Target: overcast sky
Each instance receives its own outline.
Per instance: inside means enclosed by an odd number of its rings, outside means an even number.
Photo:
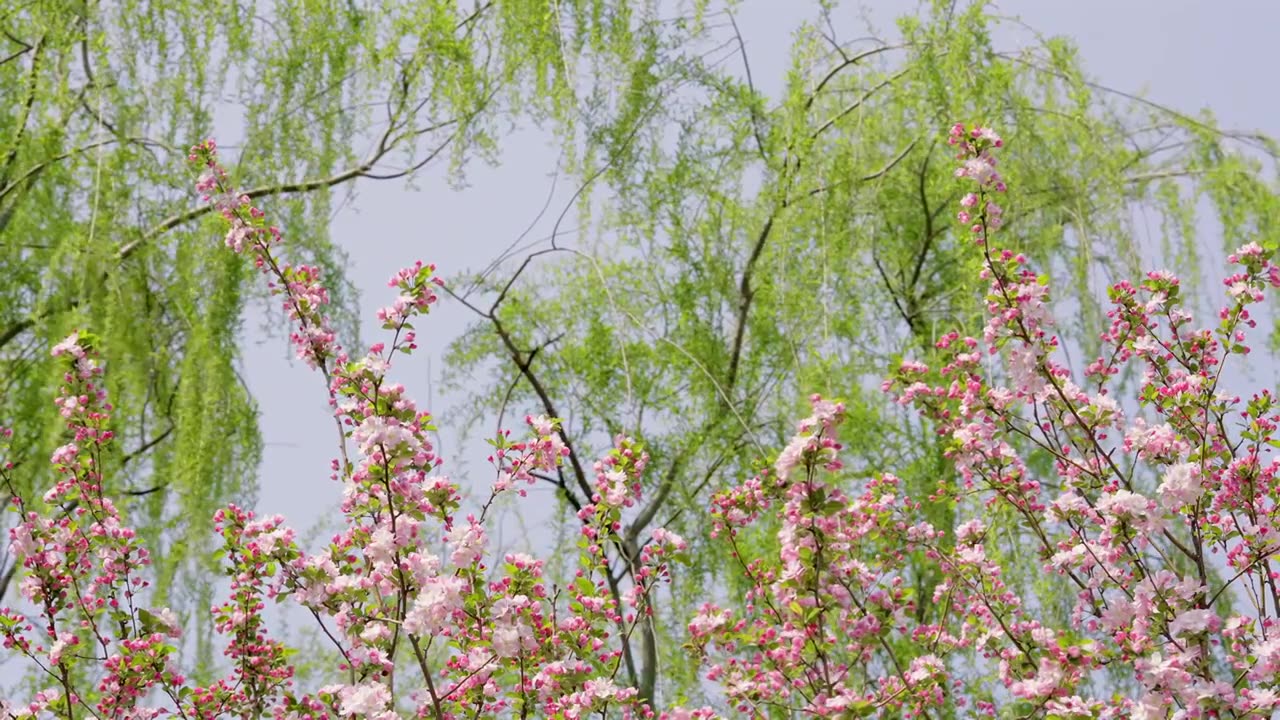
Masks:
[[[1280,0],[1006,0],[997,4],[1000,14],[1016,15],[1044,34],[1070,36],[1077,43],[1087,72],[1100,82],[1192,113],[1210,106],[1223,126],[1280,135]],[[544,135],[523,133],[504,140],[502,163],[497,169],[475,164],[468,173],[469,187],[461,192],[448,189],[439,170],[422,176],[415,192],[393,183],[366,182],[358,186],[356,200],[336,217],[333,236],[351,255],[350,275],[361,291],[361,317],[366,319],[366,341],[374,339],[372,313],[390,299],[385,283],[394,271],[419,259],[436,263],[444,277],[487,264],[530,224],[545,201],[557,154]],[[263,342],[251,321],[245,343],[247,380],[259,403],[266,445],[261,473],[260,512],[285,514],[300,531],[336,510],[338,488],[328,478],[335,437],[320,377],[290,361],[283,341]],[[756,83],[763,90],[776,92],[781,86],[794,27],[812,16],[812,4],[790,0],[744,0],[737,19],[745,38]],[[418,402],[439,414],[452,402],[428,382],[427,359],[438,378],[442,350],[470,320],[461,308],[444,301],[438,312],[418,323],[422,360],[393,369],[393,378],[406,384]],[[446,473],[485,485],[493,478],[483,465],[460,465],[458,438],[445,432]],[[914,2],[869,1],[862,3],[879,29],[892,30],[895,17],[916,7]],[[848,38],[859,34],[859,3],[845,3],[837,26]],[[473,444],[468,454],[480,462],[484,456]],[[553,218],[529,237],[548,233]]]

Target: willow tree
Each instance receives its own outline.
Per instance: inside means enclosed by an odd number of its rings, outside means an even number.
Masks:
[[[627,68],[657,26],[652,8],[603,0],[497,0],[470,5],[446,0],[229,2],[53,0],[7,4],[0,15],[0,213],[0,425],[17,431],[4,450],[1,497],[36,502],[53,480],[48,455],[63,439],[50,397],[61,372],[49,356],[49,346],[77,328],[92,332],[107,363],[121,453],[102,461],[124,468],[119,485],[108,488],[155,549],[157,603],[202,611],[210,513],[228,500],[251,500],[260,452],[255,406],[238,374],[237,338],[247,306],[263,315],[250,269],[219,247],[183,161],[190,144],[216,132],[224,144],[234,138],[235,176],[251,197],[266,197],[304,260],[328,269],[344,334],[355,335],[352,289],[340,279],[341,257],[327,234],[335,192],[358,181],[406,179],[432,161],[448,160],[456,171],[474,152],[492,158],[497,130],[521,116],[572,137],[578,94],[591,92],[593,78],[564,60]],[[8,585],[20,560],[0,553],[0,593]]]
[[[1083,74],[1071,42],[1053,37],[1018,52],[1003,51],[992,39],[997,24],[980,1],[963,7],[938,0],[924,14],[899,21],[901,41],[839,41],[833,15],[824,13],[796,31],[785,92],[772,98],[754,87],[747,53],[730,15],[706,41],[737,52],[703,59],[693,46],[650,67],[645,79],[596,119],[598,143],[573,167],[582,181],[578,211],[587,229],[575,244],[561,237],[476,275],[456,292],[479,317],[452,351],[454,381],[473,390],[470,407],[533,411],[565,418],[564,440],[582,457],[593,457],[619,432],[640,438],[651,454],[644,505],[628,518],[614,586],[626,584],[629,562],[655,525],[686,532],[695,543],[690,573],[675,580],[667,614],[633,641],[626,660],[645,692],[699,693],[678,641],[691,606],[706,599],[707,587],[734,592],[736,561],[695,523],[710,494],[751,470],[766,448],[783,445],[808,393],[844,397],[855,417],[844,436],[851,479],[889,470],[905,478],[918,498],[952,477],[931,428],[909,423],[881,397],[879,381],[902,355],[927,356],[941,332],[976,330],[976,263],[955,217],[960,196],[945,132],[957,120],[998,127],[1010,143],[1000,166],[1011,187],[1005,236],[1074,281],[1064,303],[1077,319],[1064,323],[1076,349],[1088,354],[1100,319],[1096,297],[1106,279],[1162,256],[1175,269],[1194,269],[1203,241],[1195,208],[1208,208],[1223,244],[1231,247],[1280,235],[1280,207],[1272,177],[1277,147],[1265,138],[1222,131],[1209,116],[1194,117],[1097,86]],[[580,507],[591,492],[590,467],[576,463],[548,478],[568,508]],[[1060,608],[1063,598],[1039,582],[1038,558],[1022,556],[1021,588]],[[922,615],[940,611],[928,602],[935,579],[921,574],[915,587]],[[996,520],[1006,552],[1017,553],[1012,523]],[[1146,238],[1132,223],[1137,210],[1146,214],[1159,235]],[[931,507],[936,524],[947,528],[954,505]]]

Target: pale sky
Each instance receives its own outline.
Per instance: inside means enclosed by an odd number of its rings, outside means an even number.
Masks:
[[[1071,36],[1077,44],[1087,72],[1098,81],[1191,113],[1210,106],[1225,128],[1258,130],[1280,138],[1280,0],[1006,0],[997,4],[1000,14],[1015,15],[1043,34]],[[526,228],[544,204],[557,155],[543,135],[526,132],[506,138],[500,167],[473,165],[467,175],[471,187],[459,192],[447,188],[440,168],[422,175],[414,192],[395,182],[365,181],[358,186],[356,200],[336,217],[333,236],[351,254],[350,276],[361,290],[361,316],[365,321],[366,342],[375,339],[372,313],[391,298],[384,283],[394,271],[419,259],[437,264],[443,277],[485,265]],[[336,432],[327,411],[322,380],[299,363],[290,364],[283,341],[261,342],[251,321],[245,344],[247,380],[261,407],[266,446],[261,472],[260,513],[283,513],[298,530],[306,530],[319,517],[336,511],[338,487],[328,479]],[[756,83],[763,90],[776,92],[781,86],[794,26],[811,17],[813,4],[789,0],[744,0],[737,17],[747,44]],[[440,416],[454,399],[442,397],[437,381],[429,406],[428,357],[438,378],[443,349],[471,319],[466,311],[444,299],[435,313],[417,323],[421,357],[393,368],[392,378],[407,385],[418,402]],[[914,2],[869,0],[863,3],[879,30],[892,31],[894,17],[915,7]],[[483,464],[483,443],[470,443],[470,478],[485,487],[493,476]],[[858,3],[847,3],[837,16],[837,26],[845,37],[859,36]],[[457,478],[465,476],[457,461],[461,444],[445,429],[446,473]],[[529,237],[545,235],[567,198],[563,192],[549,219]]]

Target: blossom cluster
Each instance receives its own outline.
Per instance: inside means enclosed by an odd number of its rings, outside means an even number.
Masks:
[[[0,699],[0,716],[27,717],[45,715],[72,717],[80,707],[101,717],[120,717],[155,690],[178,686],[186,680],[173,663],[176,649],[171,640],[181,634],[178,620],[167,608],[155,611],[144,605],[149,584],[143,573],[151,560],[104,490],[103,447],[111,441],[110,406],[103,385],[103,369],[91,349],[92,338],[73,334],[53,348],[52,355],[66,359],[63,383],[55,402],[66,425],[66,441],[50,457],[55,483],[38,502],[13,494],[11,503],[22,519],[10,532],[10,551],[22,561],[21,597],[40,611],[36,618],[9,608],[0,608],[0,634],[5,650],[28,656],[52,684],[23,705]],[[72,682],[86,665],[100,668],[94,688],[80,689]]]
[[[661,709],[628,680],[629,636],[654,618],[658,588],[690,545],[675,533],[657,528],[642,547],[622,535],[623,517],[640,499],[648,456],[640,444],[622,435],[595,465],[589,501],[579,508],[578,560],[563,588],[549,578],[543,560],[521,553],[495,554],[488,537],[494,503],[562,470],[570,448],[556,418],[528,416],[523,440],[502,432],[492,442],[496,477],[485,500],[467,513],[460,486],[442,473],[432,439],[433,421],[388,374],[395,356],[418,348],[412,321],[437,301],[435,267],[419,263],[390,278],[397,297],[376,315],[392,338],[353,359],[340,346],[324,312],[329,300],[317,269],[281,261],[282,235],[246,195],[233,190],[211,140],[191,149],[200,191],[228,223],[227,247],[252,258],[289,314],[297,355],[324,374],[341,442],[332,477],[342,485],[343,529],[320,548],[304,549],[284,520],[230,505],[214,516],[230,594],[210,611],[225,652],[225,676],[197,685],[179,667],[180,620],[167,608],[148,608],[147,553],[107,494],[111,410],[91,338],[74,334],[52,350],[67,363],[58,399],[68,439],[50,458],[54,484],[39,503],[13,495],[21,519],[8,540],[22,563],[21,594],[32,610],[0,609],[2,646],[31,660],[41,684],[27,701],[0,700],[0,717],[365,719],[515,717],[848,717],[1266,718],[1280,709],[1280,495],[1276,396],[1264,390],[1245,400],[1222,390],[1228,361],[1247,353],[1255,306],[1280,284],[1276,249],[1250,243],[1230,256],[1224,305],[1213,328],[1195,329],[1176,278],[1161,270],[1111,287],[1102,351],[1077,373],[1066,363],[1054,322],[1049,282],[1020,254],[997,247],[1006,211],[994,201],[1009,190],[997,166],[1003,139],[989,127],[955,125],[948,134],[965,188],[956,214],[959,232],[981,257],[987,322],[975,336],[947,332],[925,359],[903,361],[882,387],[900,404],[915,408],[937,434],[953,471],[922,498],[893,473],[850,481],[840,457],[845,405],[816,395],[790,442],[758,474],[715,493],[708,511],[710,536],[727,547],[747,592],[727,603],[705,602],[684,627],[686,646],[715,707]],[[328,682],[311,693],[297,688],[288,646],[271,636],[263,610],[267,601],[283,601],[308,613],[332,645]],[[1038,595],[1015,571],[1028,562],[1067,591]],[[1137,378],[1137,399],[1127,407],[1117,400],[1125,377]],[[629,587],[618,584],[617,561],[627,564]]]
[[[1280,600],[1274,556],[1280,548],[1280,463],[1266,455],[1276,443],[1277,405],[1267,390],[1244,401],[1223,391],[1224,368],[1233,355],[1248,354],[1247,333],[1257,324],[1250,310],[1280,283],[1274,249],[1249,243],[1227,259],[1239,269],[1225,280],[1227,302],[1213,328],[1195,330],[1172,274],[1152,271],[1142,283],[1113,285],[1102,353],[1077,374],[1063,361],[1046,277],[1030,270],[1027,257],[995,246],[1005,212],[994,200],[1008,190],[996,160],[1003,141],[991,128],[956,125],[948,136],[960,162],[955,176],[968,185],[956,218],[982,257],[988,319],[979,337],[945,333],[929,361],[905,360],[883,387],[933,424],[954,470],[928,497],[912,498],[899,479],[886,473],[849,490],[840,474],[835,427],[842,421],[841,405],[814,397],[814,412],[769,470],[716,496],[712,510],[717,536],[730,543],[751,591],[741,606],[704,605],[688,627],[692,645],[734,711],[755,717],[780,707],[818,717],[1270,718],[1280,705]],[[1042,573],[1062,580],[1057,595],[1040,595],[1010,572],[1019,562],[1002,549],[1010,542],[1036,551]],[[748,557],[750,532],[778,516],[777,555]],[[1139,381],[1136,404],[1125,409],[1114,396],[1127,371]],[[936,526],[925,505],[953,513],[949,526]]]
[[[50,684],[27,703],[0,702],[0,717],[161,717],[392,718],[409,716],[455,718],[511,714],[574,718],[593,713],[646,714],[647,700],[621,679],[622,659],[618,641],[651,617],[650,596],[686,543],[663,530],[632,560],[634,586],[623,592],[606,580],[611,569],[603,545],[618,542],[619,513],[637,500],[647,456],[639,445],[624,437],[597,466],[601,491],[581,512],[581,553],[571,586],[557,589],[544,574],[544,562],[524,554],[494,555],[486,528],[494,498],[507,491],[522,495],[538,473],[556,473],[568,452],[555,418],[527,417],[530,438],[512,442],[506,432],[493,441],[497,478],[479,512],[463,516],[459,485],[438,472],[440,461],[431,442],[432,418],[409,398],[404,387],[387,379],[393,356],[418,347],[410,321],[436,302],[434,266],[418,264],[398,272],[388,284],[400,294],[377,315],[393,338],[353,360],[339,344],[324,312],[329,300],[317,268],[289,265],[277,256],[283,237],[246,195],[232,191],[212,140],[192,148],[190,159],[203,169],[197,187],[229,224],[226,243],[233,252],[250,255],[295,324],[292,339],[299,357],[324,374],[342,442],[332,477],[342,484],[345,528],[319,551],[305,551],[281,516],[263,518],[233,504],[215,514],[230,597],[211,609],[215,631],[224,638],[225,676],[198,686],[176,669],[178,621],[170,611],[145,608],[147,555],[103,491],[102,456],[111,439],[110,406],[98,379],[102,371],[90,344],[74,334],[53,350],[70,361],[59,401],[71,440],[51,458],[59,480],[43,500],[52,512],[29,511],[15,498],[25,518],[10,534],[11,547],[23,561],[22,592],[35,611],[0,610],[0,628],[6,649],[28,657]],[[296,689],[287,645],[271,637],[263,610],[268,601],[287,601],[310,613],[333,645],[332,682],[309,694]]]

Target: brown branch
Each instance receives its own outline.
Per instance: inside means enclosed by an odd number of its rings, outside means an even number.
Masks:
[[[138,448],[124,456],[120,462],[121,467],[125,466],[131,461],[143,455],[170,436],[175,431],[175,426],[171,423],[164,431],[152,438],[140,444]],[[144,491],[126,491],[126,494],[143,495],[166,486],[167,482],[150,490]]]
[[[528,357],[520,351],[510,333],[494,312],[488,318],[490,322],[520,374],[530,385],[547,415],[551,417],[561,417],[545,386],[532,370],[532,357]],[[593,494],[586,470],[579,457],[566,430],[562,426],[556,431],[562,442],[569,451],[569,458],[574,477],[581,492],[588,500]]]
[[[878,179],[891,171],[906,158],[919,142],[921,138],[917,136],[909,143],[893,158],[884,166],[876,171],[858,178],[846,179],[811,189],[799,195],[788,198],[785,204],[789,205],[800,199],[815,196],[852,182],[867,182]]]
[[[739,287],[739,301],[737,322],[726,382],[726,391],[722,398],[722,405],[729,402],[728,392],[732,390],[736,382],[745,340],[745,333],[749,311],[756,291],[751,284],[757,264],[772,230],[777,216],[786,206],[784,202],[768,217],[756,239],[743,272]]]
[[[6,64],[24,55],[32,49],[31,46],[27,46],[10,54],[0,59],[0,65]]]
[[[550,249],[527,256],[488,311],[481,310],[446,286],[445,290],[466,307],[488,321],[520,375],[532,388],[544,412],[551,417],[561,417],[546,387],[532,369],[532,353],[523,353],[509,331],[498,316],[498,311],[515,281],[536,256],[557,251]],[[656,672],[656,660],[651,662],[650,657],[656,657],[653,623],[645,623],[641,629],[642,647],[646,663],[643,667],[643,674],[637,666],[630,640],[623,641],[623,659],[633,685],[642,692],[643,697],[651,700]],[[586,470],[566,429],[562,426],[557,429],[557,434],[568,452],[569,463],[578,488],[588,502],[593,494]],[[622,608],[621,582],[609,572],[604,572],[611,596]],[[624,541],[615,541],[614,544],[628,567],[635,558]],[[553,481],[573,505],[574,500],[565,480]]]
[[[240,193],[252,199],[277,195],[307,192],[327,188],[364,177],[376,177],[369,173],[377,162],[391,150],[394,144],[381,145],[378,151],[366,161],[358,166],[327,177],[290,183],[256,187]],[[206,215],[213,210],[213,204],[204,204],[189,210],[169,216],[152,227],[136,239],[123,245],[116,254],[117,265],[126,260],[145,244],[153,241],[168,231]],[[65,312],[79,305],[79,300],[70,300],[62,307],[55,310],[47,310],[35,316],[16,321],[0,332],[0,349],[38,322],[56,312]],[[441,147],[430,153],[434,157],[456,138],[456,134],[450,136]],[[110,274],[110,270],[104,270],[101,277],[104,281]],[[442,123],[440,128],[457,121]]]
[[[9,152],[0,171],[0,179],[8,177],[17,158],[30,118],[37,94],[38,75],[43,48],[44,38],[43,35],[34,45],[31,65],[28,78],[28,93],[21,110],[21,118],[17,124],[16,134],[12,142],[12,147]]]
[[[845,58],[841,63],[837,65],[824,76],[814,88],[806,102],[805,109],[810,109],[823,89],[842,71],[868,57],[891,50],[907,47],[907,45],[884,45],[866,51],[855,56]]]
[[[334,186],[364,176],[373,166],[373,160],[329,177],[298,182],[258,187],[240,193],[252,199],[282,194],[301,193]],[[195,208],[169,216],[154,226],[137,239],[123,245],[117,253],[117,261],[124,261],[143,245],[153,241],[165,232],[206,215],[214,209],[214,204],[203,204]]]
[[[880,90],[890,85],[908,73],[910,68],[897,73],[887,78],[868,90],[857,100],[844,108],[826,121],[810,134],[810,139],[815,139],[844,117],[858,109],[867,100]]]
[[[21,564],[16,557],[14,562],[4,570],[3,574],[0,574],[0,598],[3,598],[15,575]]]
[[[918,193],[924,216],[924,240],[920,251],[916,259],[909,285],[914,294],[935,236],[934,225],[934,212],[930,209],[927,192],[928,169],[935,144],[931,144],[926,154],[919,173]]]
[[[895,289],[883,265],[880,261],[878,256],[873,249],[872,254],[873,263],[885,287],[888,291],[891,299],[894,305],[912,333],[916,334],[915,320],[914,315],[908,311],[902,305],[899,299],[900,295],[905,295],[902,291]]]
[[[748,111],[751,121],[753,135],[757,145],[758,152],[764,162],[769,163],[769,158],[764,139],[764,133],[761,127],[761,119],[757,110],[755,102],[759,95],[755,87],[751,68],[746,51],[745,44],[733,13],[731,11],[726,11],[733,29],[743,64],[748,88],[751,94],[748,104]]]
[[[105,146],[121,142],[127,142],[145,147],[156,146],[171,151],[175,149],[159,141],[141,137],[127,137],[123,138],[111,138],[95,142],[63,152],[40,162],[30,167],[20,176],[0,187],[0,200],[23,183],[37,176],[53,164],[59,162],[72,156]]]

